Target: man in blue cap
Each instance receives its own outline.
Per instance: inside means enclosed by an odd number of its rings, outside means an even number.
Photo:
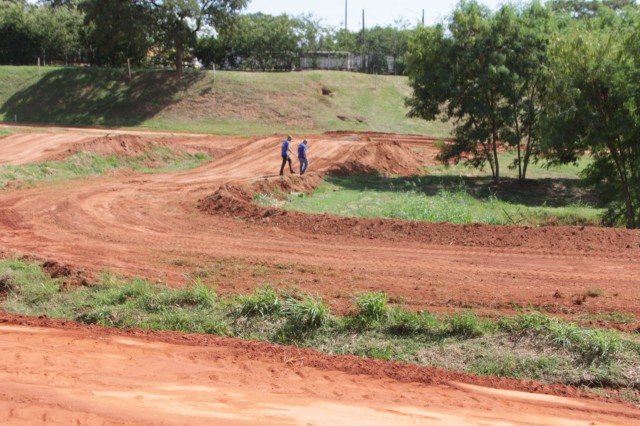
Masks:
[[[305,172],[308,166],[308,161],[306,153],[307,145],[308,141],[304,138],[303,142],[298,145],[298,157],[300,165],[300,175],[304,175]]]
[[[281,149],[282,163],[280,171],[280,175],[283,175],[284,168],[286,163],[290,163],[289,164],[290,171],[293,175],[295,172],[292,167],[292,162],[290,156],[289,158],[289,153],[293,154],[290,148],[290,142],[293,138],[291,136],[287,136],[287,138],[282,142]]]

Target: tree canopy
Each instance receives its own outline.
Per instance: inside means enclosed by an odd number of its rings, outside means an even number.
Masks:
[[[638,44],[640,37],[640,20],[635,12],[631,15],[602,15],[598,20],[576,22],[559,38],[555,39],[550,50],[552,81],[548,96],[549,100],[543,119],[544,141],[543,147],[545,154],[552,162],[563,163],[575,162],[582,154],[589,153],[595,161],[585,170],[585,178],[601,186],[604,199],[610,206],[606,219],[611,225],[621,219],[628,228],[636,228],[640,224],[638,208],[640,201],[640,94],[637,83],[640,76],[640,59]]]
[[[410,44],[407,60],[409,81],[415,92],[407,101],[411,115],[431,120],[438,117],[455,122],[454,142],[444,146],[440,157],[446,161],[465,161],[480,168],[488,162],[496,183],[500,180],[499,148],[503,144],[517,148],[518,156],[513,166],[518,168],[520,179],[525,179],[527,166],[536,147],[539,136],[536,131],[537,121],[545,87],[546,69],[546,47],[549,35],[550,13],[537,2],[520,10],[507,4],[495,13],[473,1],[462,1],[455,10],[446,28],[442,25],[417,30]]]

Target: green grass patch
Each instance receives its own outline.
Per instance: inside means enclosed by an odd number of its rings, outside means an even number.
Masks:
[[[16,166],[12,165],[0,165],[0,188],[5,186],[10,182],[33,184],[42,181],[66,180],[98,175],[114,170],[127,168],[144,173],[159,173],[183,171],[196,167],[210,158],[203,154],[194,154],[178,153],[166,148],[154,147],[151,153],[134,157],[121,157],[113,155],[105,157],[92,153],[80,152],[69,157],[62,161],[47,161]]]
[[[599,226],[602,212],[580,187],[577,180],[564,181],[564,189],[558,189],[558,180],[540,180],[520,185],[515,182],[507,182],[497,187],[493,186],[488,177],[465,177],[448,175],[393,178],[374,175],[367,176],[327,177],[322,185],[310,194],[299,194],[290,196],[288,202],[281,206],[287,209],[319,214],[326,213],[351,217],[392,218],[433,222],[470,223],[476,222],[500,225],[580,225]],[[263,205],[280,205],[273,197],[263,194],[253,197],[255,201]]]
[[[542,160],[530,163],[527,169],[527,179],[535,180],[542,179],[549,179],[561,181],[566,180],[576,180],[585,169],[593,161],[588,157],[583,157],[575,164],[558,165],[550,166]],[[453,175],[471,177],[486,177],[490,175],[490,169],[486,167],[482,169],[478,169],[467,165],[463,162],[455,164],[443,165],[438,165],[429,167],[425,170],[429,175],[442,176],[449,176]],[[516,157],[516,152],[501,151],[498,155],[501,168],[500,171],[500,176],[508,181],[518,177],[518,169],[508,166],[512,164]]]
[[[334,316],[320,298],[298,292],[282,292],[267,286],[260,287],[253,294],[220,296],[210,281],[193,277],[183,288],[173,289],[140,279],[124,280],[107,271],[94,286],[73,289],[65,288],[42,272],[39,265],[14,259],[0,260],[0,290],[4,295],[0,307],[7,312],[35,316],[43,315],[112,327],[207,333],[311,348],[332,354],[346,354],[439,367],[480,374],[538,380],[548,383],[562,383],[591,388],[624,389],[628,399],[640,401],[637,368],[640,363],[640,344],[632,337],[613,331],[586,328],[537,312],[524,312],[518,315],[494,319],[483,319],[468,311],[439,315],[427,312],[409,312],[401,306],[387,306],[388,296],[381,292],[364,293],[355,298],[353,315]]]

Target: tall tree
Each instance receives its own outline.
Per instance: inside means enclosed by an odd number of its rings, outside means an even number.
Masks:
[[[499,133],[506,119],[502,109],[504,104],[501,92],[505,72],[504,58],[495,42],[499,42],[498,34],[492,33],[489,9],[474,2],[462,2],[453,13],[446,37],[444,27],[417,29],[417,36],[413,41],[408,58],[408,73],[414,92],[407,102],[412,116],[432,119],[441,114],[455,122],[455,143],[445,145],[440,155],[443,160],[459,161],[464,157],[468,158],[467,162],[479,168],[488,162],[496,183],[501,179],[498,155]]]
[[[302,47],[303,37],[303,27],[301,21],[286,15],[274,16],[262,14],[244,15],[236,22],[235,32],[222,34],[223,43],[233,46],[232,59],[240,58],[242,68],[251,69],[259,69],[263,71],[281,69],[292,69],[299,56]]]
[[[534,153],[538,137],[537,124],[540,105],[545,86],[546,50],[550,14],[536,2],[520,10],[506,4],[495,15],[474,1],[460,3],[453,15],[446,31],[441,27],[417,29],[407,56],[407,71],[414,93],[407,101],[412,116],[433,120],[439,116],[455,122],[454,143],[443,146],[439,157],[445,161],[464,161],[476,167],[482,167],[488,163],[496,183],[500,181],[499,149],[504,144],[514,147],[518,154],[513,166],[518,168],[520,180],[525,180],[528,163]]]
[[[86,0],[80,5],[85,14],[85,23],[90,29],[89,41],[94,55],[93,62],[100,65],[121,66],[129,59],[134,63],[141,63],[154,43],[155,23],[145,6],[130,0]]]
[[[196,46],[196,34],[202,29],[203,25],[208,25],[214,28],[225,26],[236,13],[247,5],[247,0],[134,0],[134,2],[142,4],[149,9],[166,43],[174,49],[176,70],[180,74],[182,74],[185,51]]]
[[[592,156],[593,162],[585,171],[585,177],[602,186],[611,204],[607,217],[611,224],[621,217],[628,228],[636,228],[640,224],[638,210],[640,199],[640,101],[637,83],[640,73],[640,57],[637,51],[637,41],[640,36],[640,24],[637,18],[635,26],[629,25],[625,17],[611,15],[595,21],[576,22],[564,36],[555,40],[551,48],[551,62],[553,84],[543,122],[545,155],[554,163],[572,163],[587,152]]]
[[[520,10],[507,6],[500,9],[494,18],[494,31],[506,41],[500,48],[505,56],[503,79],[504,77],[504,95],[506,103],[506,113],[510,116],[500,134],[500,138],[516,151],[516,157],[510,167],[517,168],[519,181],[526,179],[528,166],[538,147],[540,136],[538,129],[539,118],[548,84],[549,73],[548,68],[547,49],[552,29],[552,17],[548,9],[535,2]]]
[[[148,50],[155,42],[155,47],[172,53],[176,69],[181,74],[186,53],[196,46],[196,35],[205,26],[217,29],[226,26],[239,10],[246,6],[248,0],[84,0],[83,7],[87,12],[87,23],[95,25],[94,38],[96,48],[109,50],[112,61],[117,57],[139,57],[142,49]]]

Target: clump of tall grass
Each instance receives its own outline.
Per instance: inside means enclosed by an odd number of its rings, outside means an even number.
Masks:
[[[461,313],[457,312],[446,319],[446,330],[451,335],[469,338],[478,337],[484,335],[486,331],[486,326],[476,315],[470,312]]]
[[[590,363],[597,361],[606,363],[610,361],[612,357],[622,349],[622,341],[619,335],[614,331],[592,330],[584,329],[573,323],[569,323],[537,312],[533,313],[525,313],[513,317],[503,318],[499,323],[501,328],[510,332],[535,333],[546,337],[551,343],[557,347],[575,352],[583,358],[585,362]]]
[[[311,295],[307,295],[301,300],[290,297],[283,302],[281,312],[288,320],[288,324],[292,329],[302,331],[312,329],[316,329],[326,324],[330,313],[329,307],[319,298],[315,298]]]
[[[367,292],[356,297],[355,301],[358,310],[357,317],[364,325],[370,325],[381,321],[387,318],[388,314],[387,301],[387,295],[383,292],[380,291],[376,292]]]
[[[241,314],[249,316],[258,315],[265,318],[268,315],[281,313],[280,312],[283,306],[281,298],[278,295],[275,290],[268,286],[257,289],[253,294],[239,296],[238,300],[239,300]]]
[[[389,325],[388,329],[391,334],[398,335],[423,335],[438,338],[443,335],[444,328],[444,324],[437,316],[426,311],[415,313],[407,311],[403,309],[396,309],[391,312]]]

